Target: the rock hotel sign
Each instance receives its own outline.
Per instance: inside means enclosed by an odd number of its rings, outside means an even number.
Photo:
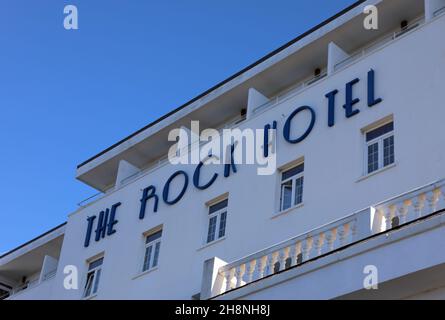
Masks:
[[[169,206],[174,205],[180,201],[186,193],[189,183],[189,174],[182,170],[178,170],[169,177],[164,184],[161,193],[158,192],[156,185],[150,185],[143,190],[140,201],[139,219],[144,219],[146,210],[149,205],[153,212],[157,212],[161,197],[164,204]],[[316,113],[311,106],[304,105],[298,107],[288,116],[282,129],[282,136],[285,141],[291,144],[297,144],[304,140],[313,130],[316,119]],[[118,222],[117,216],[118,208],[122,203],[118,202],[96,215],[87,217],[87,228],[84,242],[84,246],[88,248],[94,230],[94,239],[96,242],[115,233]],[[350,118],[358,114],[361,111],[355,106],[360,102],[360,98],[354,97],[353,88],[361,79],[356,78],[345,84],[345,100],[343,106],[346,118]],[[375,72],[371,69],[367,74],[367,106],[372,107],[382,102],[382,98],[377,98],[375,92]],[[291,132],[292,120],[298,116],[301,112],[307,112],[310,116],[306,130],[299,136],[291,136]],[[200,190],[204,190],[210,187],[217,179],[219,175],[215,172],[209,181],[202,182],[200,178],[200,173],[204,162],[200,162],[195,168],[192,179],[192,183],[194,187]],[[339,91],[336,89],[326,94],[325,94],[328,113],[327,125],[330,127],[335,127],[335,122],[336,96]],[[231,149],[230,160],[224,166],[224,178],[229,177],[231,172],[236,173],[237,169],[232,157],[236,145],[232,145]],[[174,195],[170,194],[170,185],[178,176],[182,176],[182,187],[180,193]],[[273,129],[280,130],[277,126],[277,122],[273,120],[272,125],[267,123],[264,127],[264,137],[263,146],[268,146],[269,142],[268,130]],[[263,147],[264,157],[268,157],[268,148]]]

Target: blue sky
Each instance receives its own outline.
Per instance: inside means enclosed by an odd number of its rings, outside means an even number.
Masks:
[[[99,152],[228,77],[354,2],[354,0],[269,0],[227,0],[223,1],[195,0],[70,0],[1,0],[0,5],[0,139],[1,146],[0,169],[0,253],[5,252],[33,238],[65,221],[68,214],[76,209],[78,202],[96,192],[74,178],[76,165]],[[63,27],[63,7],[69,4],[76,5],[79,11],[79,30],[66,31]]]

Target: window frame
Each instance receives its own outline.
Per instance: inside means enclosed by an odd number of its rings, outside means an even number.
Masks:
[[[161,249],[161,245],[163,232],[163,228],[158,230],[144,235],[144,244],[143,257],[141,269],[141,272],[147,272],[155,269],[158,268],[159,264],[159,260]],[[148,263],[148,268],[146,268],[147,262],[146,264],[147,258],[147,250],[150,246],[151,248],[150,255]],[[155,238],[155,239],[148,242],[147,243],[147,239],[151,236],[154,236],[158,234],[160,234],[159,237]],[[154,260],[156,255],[156,265],[153,265]],[[158,248],[157,257],[156,254],[156,249],[158,244],[159,244]]]
[[[288,167],[284,169],[280,170],[279,191],[279,213],[284,212],[290,210],[303,204],[304,186],[304,173],[305,169],[304,166],[304,162],[299,162],[298,164]],[[291,187],[291,204],[288,208],[284,208],[284,204],[283,189],[284,185],[290,181],[292,182]],[[303,166],[301,172],[295,174],[283,180],[283,175],[287,172],[300,166]],[[296,202],[297,180],[301,179],[301,201]]]
[[[205,245],[210,244],[221,239],[225,237],[227,233],[227,226],[228,204],[228,198],[223,199],[208,205],[207,212],[208,217],[207,218],[207,225],[205,237]],[[209,240],[210,232],[210,228],[211,224],[210,223],[213,218],[216,218],[214,236],[212,240]],[[219,204],[224,203],[222,202],[226,202],[225,206],[210,213],[211,208]],[[224,225],[222,229],[221,220],[224,214]],[[224,229],[224,234],[221,235],[221,230]]]
[[[370,175],[375,173],[381,170],[394,164],[396,160],[395,159],[395,132],[394,121],[390,120],[373,127],[363,132],[364,148],[364,176]],[[385,155],[384,141],[392,136],[393,142],[393,154],[392,152],[393,161],[385,165],[384,161]],[[369,147],[377,143],[377,168],[369,172]],[[367,141],[367,134],[382,127],[392,123],[393,125],[392,130],[376,137],[371,140]]]
[[[99,288],[101,275],[102,273],[102,269],[104,261],[104,257],[102,256],[88,261],[88,267],[86,275],[85,284],[82,295],[83,299],[87,299],[97,295]],[[100,260],[102,260],[99,265],[96,266],[92,268],[91,267],[92,264],[99,261]],[[92,287],[88,288],[89,286],[90,280],[91,279],[91,286]],[[87,295],[88,291],[90,293]],[[92,274],[91,278],[90,275],[90,274]]]

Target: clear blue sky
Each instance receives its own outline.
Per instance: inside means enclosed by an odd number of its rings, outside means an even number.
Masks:
[[[226,0],[222,1],[210,0],[71,0],[1,0],[0,6],[0,253],[5,252],[33,238],[65,221],[68,214],[76,209],[76,203],[96,192],[74,178],[76,165],[99,152],[228,77],[354,2],[354,0]],[[63,28],[63,7],[68,4],[77,5],[79,12],[79,30],[68,31]]]

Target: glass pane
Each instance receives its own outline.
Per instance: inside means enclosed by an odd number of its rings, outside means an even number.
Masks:
[[[147,236],[146,238],[146,242],[147,244],[156,240],[160,238],[161,238],[162,234],[162,230],[159,231],[153,234]]]
[[[145,271],[149,269],[150,265],[151,254],[152,250],[152,246],[148,246],[146,249],[145,254],[143,267],[143,271]]]
[[[102,265],[103,261],[103,257],[94,261],[89,264],[89,270],[91,270]]]
[[[88,272],[85,288],[84,297],[87,297],[91,295],[92,283],[93,285],[94,272],[90,272],[89,274]]]
[[[207,242],[210,242],[215,240],[215,236],[216,228],[217,217],[215,216],[209,220],[209,224],[208,233]]]
[[[288,170],[283,172],[282,175],[282,181],[289,179],[291,177],[303,172],[304,170],[304,163]]]
[[[211,214],[226,207],[227,207],[228,203],[228,199],[226,199],[209,207],[209,214]]]
[[[368,173],[372,173],[372,172],[377,170],[378,168],[378,143],[374,143],[374,144],[368,146]]]
[[[394,163],[394,136],[389,136],[391,137],[386,138],[383,140],[384,146],[384,166],[390,165],[390,164]]]
[[[221,212],[220,218],[219,231],[218,238],[220,238],[224,236],[225,234],[226,220],[227,212],[223,212],[222,214]]]
[[[158,260],[160,249],[160,244],[162,243],[158,242],[155,245],[155,249],[153,261],[152,266],[153,267],[157,266],[158,262]]]
[[[288,181],[281,185],[281,210],[285,210],[291,207],[292,205],[291,200],[292,202],[292,181]]]
[[[303,177],[299,177],[301,178],[296,179],[295,184],[295,205],[302,203],[303,195]]]
[[[99,269],[97,270],[96,271],[94,285],[93,294],[95,294],[97,292],[100,278],[101,273],[101,269]]]
[[[393,123],[392,121],[391,123],[389,123],[380,127],[366,133],[366,140],[367,142],[377,138],[389,132],[393,131],[394,128]]]

